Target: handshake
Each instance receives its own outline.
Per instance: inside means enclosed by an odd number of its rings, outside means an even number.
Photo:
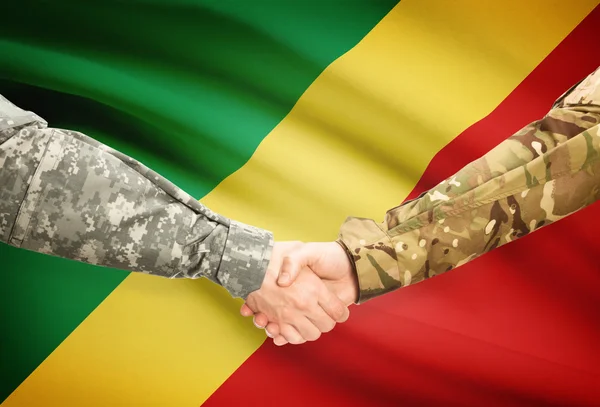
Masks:
[[[357,301],[359,290],[357,277],[344,248],[336,242],[311,243],[291,242],[275,242],[271,258],[261,288],[248,296],[241,310],[243,316],[254,316],[254,323],[259,328],[264,328],[276,345],[281,346],[288,343],[297,344],[317,340],[323,333],[331,331],[337,323],[345,322],[349,316],[348,306]]]

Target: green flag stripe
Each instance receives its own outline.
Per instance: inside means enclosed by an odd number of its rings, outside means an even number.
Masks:
[[[326,66],[358,42],[398,2],[386,0],[300,0],[280,2],[272,1],[200,1],[164,0],[79,2],[74,0],[63,0],[56,2],[21,1],[3,20],[0,30],[0,92],[19,105],[39,113],[54,126],[80,130],[139,159],[199,198],[247,161],[264,136],[282,119],[302,93]],[[0,245],[0,259],[3,265],[0,299],[1,319],[4,335],[0,356],[0,400],[4,400],[27,376],[127,275],[123,271],[98,269],[74,262],[28,252]]]

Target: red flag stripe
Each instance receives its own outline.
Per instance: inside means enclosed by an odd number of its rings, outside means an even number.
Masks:
[[[454,405],[465,406],[598,405],[600,398],[600,351],[597,344],[600,333],[600,262],[596,256],[600,226],[600,206],[596,204],[515,244],[507,245],[460,268],[430,281],[403,289],[353,309],[351,320],[312,344],[276,348],[268,341],[226,381],[206,402],[204,406],[259,405],[305,406],[310,405],[375,406],[395,405],[412,406]],[[560,94],[600,65],[600,11],[597,7],[492,113],[466,130],[435,156],[411,195],[415,196],[486,152],[527,123],[543,116]]]

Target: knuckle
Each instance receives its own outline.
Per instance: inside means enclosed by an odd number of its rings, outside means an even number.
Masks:
[[[254,325],[258,328],[264,328],[264,326],[262,325],[260,320],[255,316],[253,319],[253,321]]]
[[[345,313],[345,307],[338,303],[339,304],[335,304],[332,308],[333,319],[337,321],[342,319],[344,317]]]
[[[293,339],[293,337],[295,333],[291,326],[287,324],[285,324],[280,327],[280,335],[284,337],[287,340]]]
[[[250,311],[255,312],[253,311],[257,309],[256,293],[251,293],[247,298],[245,304],[250,310]]]
[[[279,334],[279,333],[278,329],[275,328],[270,325],[268,325],[265,329],[266,334],[270,337],[273,338],[277,337]]]
[[[304,339],[296,335],[292,335],[290,336],[285,336],[285,338],[289,343],[294,344],[298,344],[303,343]]]
[[[310,307],[310,303],[306,295],[299,295],[293,298],[294,305],[298,310],[305,311],[309,309]]]
[[[298,302],[298,308],[303,311],[306,311],[310,309],[310,305],[309,302],[304,299],[303,299]]]
[[[286,255],[283,259],[281,267],[281,271],[286,271],[290,272],[293,271],[293,268],[295,261],[290,255]]]
[[[324,330],[323,328],[322,332],[325,333],[329,332],[333,330],[336,324],[334,323],[336,322],[330,321],[332,322],[327,322],[324,326]]]

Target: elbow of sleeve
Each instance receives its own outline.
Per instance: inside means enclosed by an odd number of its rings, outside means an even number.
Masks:
[[[263,282],[267,267],[269,263],[273,244],[273,236],[271,232],[235,221],[231,221],[228,235],[221,261],[217,274],[217,278],[222,286],[226,288],[233,297],[245,299],[250,293],[260,288]]]

